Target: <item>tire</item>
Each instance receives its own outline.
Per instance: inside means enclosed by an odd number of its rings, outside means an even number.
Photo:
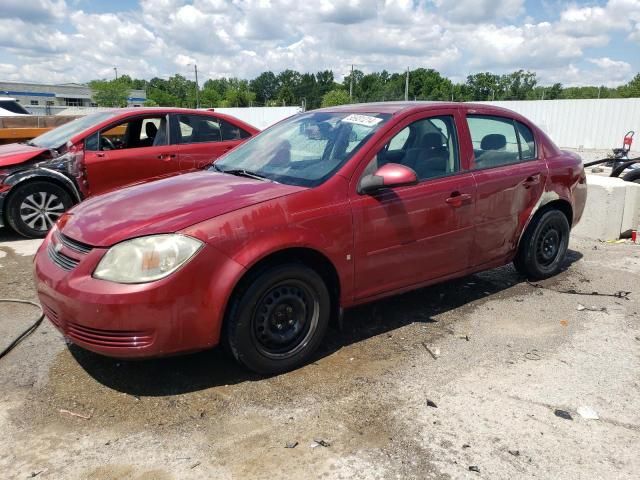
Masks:
[[[560,271],[567,252],[570,230],[568,221],[564,213],[556,209],[549,209],[536,215],[522,237],[514,263],[516,270],[531,280],[538,280],[554,276]]]
[[[637,169],[627,173],[623,176],[623,180],[636,183],[640,183],[640,169]]]
[[[232,300],[225,327],[226,346],[236,360],[247,368],[260,374],[275,374],[285,372],[303,365],[315,351],[324,337],[331,313],[331,303],[329,291],[322,278],[313,270],[301,264],[286,264],[268,268],[247,279]]]
[[[60,216],[73,205],[72,199],[66,190],[53,183],[42,181],[36,181],[17,186],[11,193],[8,200],[6,216],[9,226],[20,235],[29,238],[43,238]]]

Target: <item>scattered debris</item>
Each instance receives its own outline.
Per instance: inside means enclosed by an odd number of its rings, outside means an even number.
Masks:
[[[519,457],[520,455],[520,454],[519,450],[508,450],[508,453],[516,457]]]
[[[436,404],[432,401],[428,399],[427,400],[427,406],[434,408],[438,408]]]
[[[440,349],[436,347],[432,349],[424,342],[422,342],[422,345],[433,358],[433,359],[437,359],[440,355]]]
[[[557,408],[554,412],[555,416],[556,416],[563,419],[569,420],[573,420],[573,418],[570,413],[564,410],[558,409]]]
[[[627,300],[631,300],[627,297],[633,292],[629,291],[622,291],[622,290],[612,293],[601,293],[597,291],[588,292],[584,291],[580,291],[573,289],[562,290],[550,288],[543,285],[537,283],[527,282],[531,286],[538,289],[543,289],[552,291],[557,293],[577,295],[590,296],[601,296],[619,298]]]
[[[310,446],[311,448],[315,448],[319,446],[326,447],[330,447],[331,444],[328,442],[321,439],[320,440],[314,439],[314,444],[313,442]]]
[[[296,447],[299,443],[296,441],[292,442],[287,442],[285,446],[285,448],[292,449]]]
[[[468,467],[468,470],[471,471],[478,473],[480,473],[480,470],[478,466],[472,465]]]
[[[560,320],[560,322],[561,326],[566,327],[567,327],[569,322],[567,321],[569,320]]]
[[[43,473],[47,471],[48,469],[45,468],[45,469],[36,472],[32,472],[28,477],[29,478],[34,478]]]
[[[541,360],[541,357],[537,350],[538,349],[534,349],[530,351],[525,353],[524,356],[526,359],[536,361]]]
[[[468,334],[467,334],[463,336],[458,337],[461,339],[463,339],[467,341],[470,341],[470,338]]]
[[[577,409],[577,413],[583,418],[589,420],[597,420],[600,418],[599,417],[596,411],[592,408],[588,406],[582,406]]]
[[[463,444],[462,447],[464,449],[472,447],[469,445],[471,444]]]
[[[606,307],[598,307],[594,306],[590,307],[587,307],[581,304],[577,304],[577,310],[580,311],[585,311],[603,312],[607,312],[607,311]]]
[[[87,420],[91,419],[92,415],[93,414],[85,415],[81,414],[64,409],[59,409],[59,413],[67,414],[73,416],[81,418]]]
[[[190,466],[190,469],[193,469],[199,466],[201,463],[202,462],[198,461],[196,462]]]

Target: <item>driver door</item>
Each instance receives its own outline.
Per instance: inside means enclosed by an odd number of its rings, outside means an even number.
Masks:
[[[444,110],[414,115],[394,129],[387,138],[378,143],[365,163],[366,167],[355,177],[351,197],[354,227],[355,297],[362,299],[405,288],[465,270],[469,265],[473,234],[476,187],[473,175],[462,167],[460,159],[467,157],[461,155],[457,124],[460,120],[457,110]],[[414,169],[420,182],[416,185],[382,189],[372,194],[357,194],[357,183],[364,174],[373,172],[386,163],[399,163]]]
[[[172,165],[177,163],[176,147],[169,144],[169,132],[167,115],[156,114],[149,116],[130,118],[122,122],[110,126],[94,134],[85,141],[85,165],[89,187],[89,195],[94,195],[152,178],[169,174],[177,169]]]

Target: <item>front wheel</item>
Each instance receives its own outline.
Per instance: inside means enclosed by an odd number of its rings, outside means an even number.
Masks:
[[[325,282],[315,271],[303,265],[295,264],[287,264],[269,268],[247,281],[232,301],[226,327],[226,342],[236,360],[251,370],[263,374],[272,374],[284,372],[296,368],[304,363],[318,347],[326,331],[331,311],[331,299]]]
[[[69,194],[61,187],[53,183],[38,181],[17,186],[8,199],[7,210],[7,220],[12,229],[24,237],[33,238],[43,238],[48,231],[62,214],[71,207],[73,203]]]
[[[568,248],[570,229],[566,216],[560,210],[552,209],[544,212],[536,216],[528,227],[521,240],[514,264],[517,270],[528,278],[535,280],[547,278],[557,274],[560,270]]]
[[[623,176],[623,180],[636,183],[640,183],[640,167],[639,169],[635,169],[627,173]]]

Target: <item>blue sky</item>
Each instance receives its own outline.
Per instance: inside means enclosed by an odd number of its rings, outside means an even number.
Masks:
[[[102,1],[76,0],[1,0],[0,5],[0,80],[63,82],[80,82],[113,76],[113,67],[136,78],[167,77],[175,73],[191,75],[196,62],[203,78],[227,76],[250,78],[265,70],[280,71],[287,68],[313,72],[331,68],[339,80],[353,64],[365,71],[382,70],[399,71],[409,67],[435,68],[455,80],[462,80],[470,73],[485,71],[500,73],[521,69],[535,70],[542,84],[560,82],[566,85],[618,85],[631,79],[640,69],[640,0],[603,0],[588,2],[553,0],[317,0],[308,3],[295,0],[121,0]]]

